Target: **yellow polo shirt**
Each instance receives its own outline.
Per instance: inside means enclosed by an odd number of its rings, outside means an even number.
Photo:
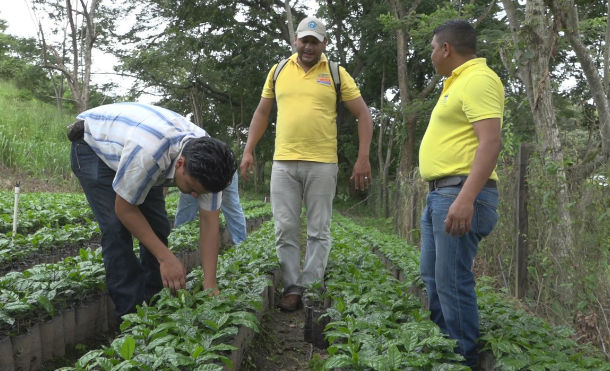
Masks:
[[[431,115],[429,123],[421,143],[419,154],[419,167],[422,178],[427,181],[453,175],[469,175],[479,143],[471,123],[490,118],[500,118],[502,124],[504,105],[504,91],[502,83],[496,73],[487,66],[485,58],[476,58],[468,61],[452,71],[452,75],[444,81],[443,90]],[[495,168],[489,179],[498,180]]]
[[[275,90],[277,105],[277,116],[274,160],[297,160],[330,163],[337,163],[336,93],[330,72],[326,56],[322,54],[320,61],[306,72],[302,68],[297,62],[296,52],[289,59],[277,78]],[[341,101],[348,101],[360,97],[360,92],[353,79],[344,68],[340,66],[341,92]],[[262,93],[263,98],[274,98],[273,85],[273,76],[276,64],[268,74]]]

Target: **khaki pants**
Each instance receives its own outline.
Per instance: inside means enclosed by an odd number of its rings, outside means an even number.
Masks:
[[[324,284],[324,273],[327,263],[331,245],[330,232],[330,224],[332,216],[332,204],[336,189],[338,166],[334,163],[322,163],[303,161],[274,161],[272,169],[271,182],[271,199],[272,209],[275,225],[276,249],[281,268],[281,278],[285,294],[301,294],[304,288],[308,288],[317,282]],[[301,211],[303,202],[306,210],[307,224],[307,245],[304,266],[301,274],[299,236],[301,217]]]

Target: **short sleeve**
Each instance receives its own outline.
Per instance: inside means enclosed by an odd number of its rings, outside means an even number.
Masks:
[[[135,205],[139,205],[143,203],[152,187],[163,172],[153,155],[136,143],[130,141],[125,144],[113,182],[113,187],[114,191],[129,203]]]
[[[216,192],[218,193],[213,193],[201,194],[198,199],[199,208],[208,211],[214,211],[219,209],[221,205],[222,196],[222,192]]]
[[[357,98],[361,96],[360,90],[359,89],[351,75],[340,65],[339,69],[341,81],[341,101],[349,101]]]
[[[261,96],[264,98],[271,98],[271,99],[275,98],[273,83],[273,76],[274,72],[277,67],[276,63],[271,69],[268,74],[264,85],[263,88]]]
[[[463,111],[470,123],[490,118],[502,118],[504,109],[504,92],[502,84],[497,77],[487,74],[478,74],[469,79],[465,87],[463,93]]]

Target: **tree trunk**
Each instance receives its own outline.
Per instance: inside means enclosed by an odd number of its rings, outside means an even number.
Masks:
[[[291,9],[289,0],[285,0],[284,2],[286,14],[287,24],[289,34],[290,42],[292,53],[296,53],[296,47],[294,43],[295,37],[295,31]]]
[[[380,107],[379,126],[377,142],[377,155],[379,174],[379,195],[378,199],[382,208],[385,203],[385,191],[384,186],[385,182],[383,170],[384,168],[383,145],[384,139],[385,121],[385,115],[383,111],[384,104],[385,86],[385,68],[382,69],[380,100]]]
[[[563,260],[569,257],[573,243],[572,221],[569,211],[570,200],[564,165],[564,160],[552,97],[552,91],[549,71],[550,59],[553,55],[557,34],[552,21],[547,17],[545,8],[542,0],[530,0],[526,2],[523,24],[519,18],[512,0],[502,0],[508,16],[512,35],[516,47],[515,58],[518,62],[517,74],[525,86],[532,113],[540,151],[546,160],[558,165],[556,176],[557,190],[557,203],[558,225],[554,227],[553,242],[554,257]],[[533,48],[527,46],[537,45]]]
[[[409,102],[409,97],[407,67],[408,37],[407,27],[402,25],[396,28],[397,48],[397,75],[399,88],[400,106],[402,121],[407,130],[407,138],[403,144],[401,150],[401,155],[396,177],[397,189],[397,212],[395,220],[399,235],[406,236],[411,228],[410,218],[404,216],[412,214],[404,209],[408,204],[404,198],[407,195],[403,191],[407,186],[407,177],[412,168],[412,141],[409,134],[410,131],[407,114],[407,109]],[[399,20],[403,19],[404,13],[402,6],[398,0],[389,0],[389,3],[392,15]]]
[[[587,48],[582,41],[579,30],[578,10],[573,0],[560,0],[553,4],[553,10],[556,17],[562,21],[562,25],[567,38],[575,53],[583,69],[584,74],[590,87],[590,90],[598,112],[600,125],[600,135],[602,142],[602,155],[604,159],[610,158],[610,96],[607,87],[604,87],[604,83],[596,65]],[[609,36],[607,30],[606,35],[606,46],[604,50],[604,63],[603,67],[604,71],[608,71],[608,48]],[[608,4],[610,10],[610,1]]]
[[[77,3],[83,6],[83,10],[73,9],[71,0],[65,0],[65,10],[51,15],[60,18],[65,16],[69,29],[69,39],[71,47],[72,59],[71,64],[67,65],[62,57],[65,53],[60,54],[52,45],[47,44],[42,28],[39,25],[40,33],[40,42],[42,46],[43,54],[43,68],[57,71],[64,76],[72,92],[73,99],[75,103],[77,111],[82,112],[88,108],[90,96],[90,87],[92,56],[92,50],[97,37],[95,19],[98,6],[98,0],[92,0],[88,9],[82,1]],[[82,16],[83,24],[78,24],[78,17]],[[59,6],[59,4],[48,3],[52,6]],[[53,60],[50,56],[54,56]]]
[[[191,121],[198,126],[201,126],[203,114],[202,109],[202,100],[200,91],[196,87],[192,87],[189,92],[190,101],[191,101],[192,112],[193,116]]]
[[[385,90],[385,65],[382,72],[381,90],[380,93],[380,109],[381,113],[379,121],[379,128],[377,152],[379,175],[379,207],[383,210],[383,214],[386,218],[390,216],[390,202],[389,183],[388,179],[389,175],[389,168],[391,161],[394,127],[396,126],[388,120],[384,112]],[[383,151],[383,146],[386,136],[384,135],[387,128],[386,123],[390,122],[385,157]]]

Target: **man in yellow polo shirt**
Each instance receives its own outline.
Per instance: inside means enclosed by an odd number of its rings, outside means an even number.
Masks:
[[[283,68],[274,84],[273,77],[277,64],[270,70],[262,92],[262,97],[251,121],[248,137],[240,167],[243,178],[248,182],[248,173],[252,173],[254,148],[268,127],[268,119],[275,99],[277,103],[277,115],[275,149],[271,178],[271,200],[275,226],[276,248],[281,268],[281,278],[284,291],[279,306],[286,311],[293,311],[302,307],[301,295],[315,283],[324,283],[324,274],[331,245],[330,236],[330,225],[338,172],[337,157],[336,94],[327,58],[323,53],[327,44],[325,25],[318,19],[308,16],[299,23],[294,41],[297,51]],[[371,169],[369,159],[369,151],[372,134],[372,117],[352,77],[340,66],[341,100],[358,120],[359,152],[350,178],[355,184],[356,189],[366,190],[371,180]],[[299,234],[301,209],[303,201],[306,207],[307,227],[307,247],[304,265],[301,273]]]
[[[491,232],[498,219],[497,211],[498,195],[495,168],[501,145],[501,130],[504,105],[504,91],[500,79],[486,64],[485,58],[476,58],[476,32],[468,22],[454,19],[436,28],[431,44],[432,49],[431,60],[438,74],[448,77],[444,82],[443,90],[431,115],[430,121],[420,147],[420,173],[424,180],[428,181],[430,190],[421,220],[422,239],[420,269],[427,291],[432,320],[439,325],[442,331],[458,341],[456,351],[464,356],[466,366],[475,367],[478,359],[476,340],[479,336],[479,320],[474,277],[472,267],[479,241]]]

